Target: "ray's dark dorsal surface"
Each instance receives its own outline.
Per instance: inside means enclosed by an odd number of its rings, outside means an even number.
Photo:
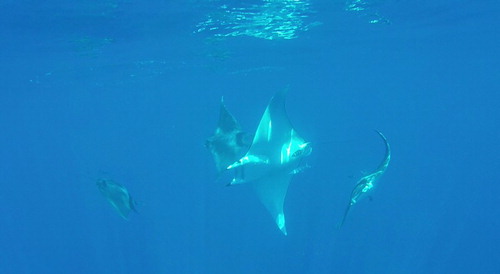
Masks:
[[[292,177],[300,167],[302,159],[310,154],[312,150],[311,144],[303,139],[292,126],[288,118],[285,107],[285,101],[287,89],[276,93],[267,107],[262,117],[255,133],[253,141],[249,150],[242,158],[227,167],[230,170],[239,170],[230,184],[232,185],[244,183],[250,183],[253,187],[263,205],[264,205],[274,219],[276,224],[283,234],[287,235],[283,205],[290,181]]]
[[[361,178],[356,184],[354,188],[351,193],[349,204],[346,208],[343,218],[339,226],[340,228],[344,223],[346,218],[351,207],[359,201],[363,197],[368,193],[372,191],[374,184],[385,172],[389,164],[391,157],[391,151],[390,146],[386,138],[380,131],[376,131],[380,136],[383,140],[386,148],[385,155],[383,160],[377,168],[371,173]]]
[[[99,179],[96,184],[98,188],[101,193],[119,214],[122,217],[126,220],[128,220],[129,213],[132,211],[138,212],[135,207],[136,203],[135,202],[130,195],[127,189],[121,185],[114,182],[111,180]]]
[[[250,146],[251,137],[247,133],[243,132],[240,125],[231,113],[227,110],[222,97],[221,99],[219,121],[214,135],[207,139],[205,145],[209,150],[213,156],[218,173],[225,171],[228,166],[236,161],[247,151]]]

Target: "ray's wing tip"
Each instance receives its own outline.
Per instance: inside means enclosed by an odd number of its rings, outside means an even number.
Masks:
[[[380,135],[381,138],[386,142],[387,142],[387,139],[384,134],[380,131],[376,129],[374,131],[379,135]]]
[[[277,226],[284,235],[287,236],[287,233],[285,221],[285,215],[283,213],[279,213],[276,217],[275,221]]]
[[[271,100],[271,102],[276,100],[280,99],[284,101],[290,89],[290,87],[288,84],[285,88],[281,89],[275,93]]]
[[[284,88],[277,92],[277,94],[279,94],[281,96],[286,97],[290,90],[290,85],[285,86]]]
[[[376,129],[375,130],[380,136],[383,140],[387,148],[387,149],[389,152],[390,154],[390,146],[388,141],[384,134],[380,131]]]
[[[283,226],[279,226],[280,231],[282,232],[284,236],[287,236],[288,235],[286,227],[287,226],[283,224]]]

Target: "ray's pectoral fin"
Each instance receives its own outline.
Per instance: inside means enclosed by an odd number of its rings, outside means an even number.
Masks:
[[[287,233],[285,222],[285,218],[284,213],[280,213],[276,216],[275,221],[276,223],[281,232],[282,232],[286,237]]]
[[[279,229],[281,230],[284,235],[287,235],[285,215],[283,211],[284,202],[290,181],[292,177],[289,173],[278,172],[255,182],[254,187],[256,193],[259,199],[271,215]]]
[[[238,131],[242,129],[241,128],[239,124],[232,114],[228,111],[224,103],[223,96],[221,99],[219,118],[217,131],[228,132]]]
[[[137,207],[138,203],[131,197],[130,196],[129,203],[129,208],[134,211],[134,212],[139,213],[137,209]]]
[[[249,148],[252,142],[253,137],[254,136],[246,132],[238,132],[236,135],[236,144],[241,147],[244,147]]]

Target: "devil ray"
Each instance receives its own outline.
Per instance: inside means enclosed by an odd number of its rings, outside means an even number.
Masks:
[[[283,210],[283,206],[290,181],[301,165],[301,160],[310,154],[312,150],[310,143],[306,142],[296,131],[292,126],[286,113],[285,104],[286,90],[274,94],[261,119],[254,136],[253,141],[246,155],[226,168],[230,170],[239,170],[230,184],[251,183],[260,200],[275,220],[276,224],[283,234],[287,235],[285,216]]]
[[[367,193],[371,192],[375,184],[385,172],[389,164],[391,157],[391,151],[390,146],[386,138],[380,131],[376,131],[380,136],[383,140],[386,148],[384,158],[378,167],[371,173],[361,178],[356,184],[351,193],[350,200],[348,206],[347,206],[340,226],[342,226],[346,218],[351,207],[359,201],[362,197],[366,196]]]
[[[207,139],[205,145],[212,154],[215,162],[218,173],[225,171],[228,166],[236,161],[247,151],[250,146],[251,137],[247,133],[243,132],[240,125],[231,113],[227,110],[222,97],[220,107],[220,111],[218,124],[214,135]]]
[[[126,220],[128,220],[128,215],[132,210],[137,212],[135,206],[135,202],[130,195],[127,189],[121,185],[116,183],[111,180],[101,179],[96,183],[99,190],[102,194],[119,214]]]

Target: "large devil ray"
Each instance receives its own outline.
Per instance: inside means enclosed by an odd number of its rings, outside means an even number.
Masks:
[[[386,138],[380,131],[376,131],[384,141],[386,149],[384,158],[380,165],[371,173],[361,178],[357,183],[351,193],[350,201],[346,209],[340,226],[342,226],[344,222],[351,207],[358,202],[360,198],[364,197],[366,193],[371,192],[374,186],[374,184],[385,172],[389,164],[391,156],[391,151],[390,146]]]
[[[310,154],[312,149],[310,144],[300,137],[291,124],[287,116],[285,108],[285,102],[286,90],[275,94],[270,103],[265,110],[255,134],[251,147],[244,157],[226,168],[229,169],[237,169],[236,176],[230,184],[248,183],[252,184],[260,200],[267,209],[274,219],[279,229],[286,235],[285,216],[283,212],[283,206],[288,187],[293,174],[297,173],[298,168],[302,159]]]
[[[132,210],[137,212],[135,206],[135,202],[130,195],[127,189],[121,185],[114,182],[110,180],[102,179],[96,183],[98,188],[103,195],[124,219],[128,221],[128,215]]]
[[[250,146],[250,138],[248,134],[242,131],[240,125],[227,109],[222,98],[221,97],[220,111],[218,125],[214,135],[207,139],[205,145],[213,155],[217,170],[220,173],[226,170],[227,166],[228,166],[236,161],[247,151]]]

